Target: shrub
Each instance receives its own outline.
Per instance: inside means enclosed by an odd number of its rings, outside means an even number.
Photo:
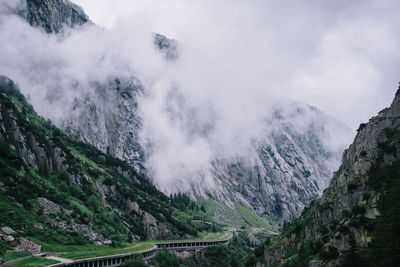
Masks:
[[[7,243],[4,241],[0,239],[0,256],[5,255],[3,254],[7,251],[8,247]]]
[[[163,248],[162,250],[158,252],[156,256],[151,260],[151,264],[158,267],[162,267],[166,266],[171,267],[179,267],[179,262],[178,258],[174,255],[170,254],[166,248]],[[224,265],[219,265],[222,266]]]
[[[347,186],[347,188],[348,192],[352,192],[358,188],[359,186],[359,182],[355,180],[353,180],[349,182]]]
[[[339,256],[339,252],[337,248],[332,246],[329,246],[326,250],[322,250],[320,253],[320,257],[325,260],[330,260],[335,259]]]
[[[365,214],[366,210],[366,207],[364,206],[354,206],[352,209],[353,216],[354,215],[361,215]]]
[[[345,234],[349,232],[349,228],[345,225],[341,224],[338,229],[341,234]]]
[[[342,215],[344,219],[349,219],[352,215],[351,211],[347,209],[343,209],[342,211]]]
[[[121,267],[146,267],[150,265],[145,264],[143,257],[141,254],[133,254],[130,260],[121,265]]]

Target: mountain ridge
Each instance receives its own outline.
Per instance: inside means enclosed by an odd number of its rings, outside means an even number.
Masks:
[[[386,199],[395,199],[399,182],[398,163],[400,156],[400,90],[399,88],[390,107],[382,110],[378,115],[370,119],[368,123],[361,124],[353,143],[343,152],[342,164],[334,175],[329,186],[324,192],[321,198],[314,202],[304,210],[302,216],[289,225],[285,233],[266,250],[265,255],[267,266],[293,266],[308,266],[312,261],[313,266],[335,266],[339,264],[346,266],[352,262],[357,266],[390,266],[399,260],[395,253],[396,245],[391,249],[386,249],[392,237],[396,236],[395,232],[399,223],[394,219],[399,210],[399,202],[393,201],[389,203]],[[383,222],[391,227],[381,228]],[[383,234],[387,240],[379,240]],[[389,219],[393,225],[388,224]]]

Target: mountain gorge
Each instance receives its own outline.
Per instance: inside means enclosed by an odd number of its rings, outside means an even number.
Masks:
[[[146,173],[163,192],[172,193],[180,191],[191,194],[193,198],[214,199],[235,211],[238,204],[266,218],[276,217],[288,221],[299,215],[303,207],[318,196],[327,185],[330,175],[340,158],[340,150],[343,145],[333,149],[327,145],[327,139],[332,139],[332,129],[341,136],[350,135],[347,127],[314,108],[304,104],[291,101],[283,101],[276,103],[270,115],[266,114],[261,126],[263,130],[258,134],[251,137],[250,145],[237,154],[222,158],[218,150],[213,144],[218,141],[209,139],[215,126],[212,121],[207,123],[211,134],[202,128],[186,129],[190,134],[187,138],[199,138],[210,145],[211,157],[206,167],[200,173],[193,171],[176,175],[170,184],[165,185],[162,175],[153,175],[156,168],[150,159],[159,149],[153,139],[144,138],[142,132],[143,120],[141,104],[149,92],[138,77],[131,74],[118,76],[111,75],[100,80],[93,79],[83,86],[78,80],[69,83],[74,92],[73,101],[62,102],[58,97],[61,93],[50,84],[51,91],[46,94],[44,101],[49,108],[41,115],[52,118],[52,105],[55,109],[65,104],[63,115],[55,123],[73,138],[93,145],[103,152],[126,161],[138,171]],[[28,1],[13,12],[25,18],[31,25],[51,34],[58,34],[62,40],[62,27],[78,28],[92,23],[80,8],[68,1]],[[179,48],[176,41],[167,38],[159,34],[154,34],[154,45],[171,64],[179,59]],[[30,89],[24,86],[21,91],[28,96]],[[165,103],[165,113],[171,112],[168,107],[169,103]],[[180,113],[180,118],[185,110],[173,111]],[[204,181],[211,180],[211,186]],[[165,115],[177,119],[173,115]],[[56,77],[57,84],[60,79]]]
[[[391,104],[358,128],[354,141],[346,150],[353,133],[346,125],[318,108],[290,98],[302,99],[300,93],[312,93],[314,101],[329,90],[353,87],[358,90],[371,80],[349,82],[348,78],[315,92],[315,81],[309,74],[280,67],[282,77],[295,80],[288,83],[273,79],[274,71],[256,65],[260,50],[249,51],[248,42],[241,40],[260,33],[253,30],[220,44],[211,31],[177,35],[175,40],[143,22],[142,14],[133,12],[132,18],[123,18],[112,28],[102,28],[71,0],[0,0],[0,229],[0,262],[23,256],[15,253],[52,253],[72,260],[124,253],[155,252],[159,257],[151,261],[152,266],[238,266],[275,267],[308,266],[399,266],[400,171],[400,86]],[[304,55],[275,59],[292,62],[296,69],[311,68],[311,75],[320,75],[313,68],[342,53],[346,55],[339,65],[347,62],[348,52],[336,51],[336,30],[320,36],[323,49],[312,47],[311,64]],[[170,255],[166,249],[157,254],[159,240],[173,243],[175,239],[185,239],[186,247]],[[372,81],[381,79],[373,63],[360,76],[357,71],[348,75],[353,78],[374,73]],[[189,252],[187,243],[209,241],[204,244]],[[358,42],[350,51],[357,50],[357,61],[363,62],[359,46]],[[373,104],[360,101],[357,111]],[[267,73],[273,82],[256,78]],[[301,53],[305,43],[298,47],[292,53]],[[238,68],[243,77],[233,77]],[[245,70],[247,61],[251,61],[250,71]],[[322,109],[329,105],[317,102]],[[246,60],[238,60],[242,52]],[[285,95],[274,91],[292,92]]]
[[[383,110],[365,124],[361,124],[353,143],[343,154],[342,164],[334,175],[328,188],[324,190],[323,196],[304,209],[302,216],[289,225],[283,235],[274,242],[265,252],[267,266],[396,266],[400,260],[397,251],[399,247],[398,235],[399,223],[399,169],[400,145],[399,141],[400,119],[400,90],[398,90],[390,107]]]

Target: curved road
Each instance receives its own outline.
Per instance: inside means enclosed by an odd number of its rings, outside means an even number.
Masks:
[[[161,242],[156,242],[154,247],[146,250],[122,254],[83,259],[77,260],[70,262],[62,262],[55,264],[49,265],[49,267],[59,267],[63,266],[76,267],[115,267],[120,266],[126,261],[130,259],[133,254],[142,254],[145,261],[147,261],[154,257],[161,249],[165,248],[169,250],[190,250],[201,249],[205,247],[212,246],[220,244],[227,245],[230,241],[233,235],[232,233],[226,233],[220,240],[204,241],[199,240],[197,241],[183,241]]]

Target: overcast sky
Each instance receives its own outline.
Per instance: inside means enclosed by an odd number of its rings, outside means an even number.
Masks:
[[[347,1],[283,1],[195,0],[191,1],[181,0],[160,1],[152,0],[72,0],[82,6],[93,22],[110,29],[122,22],[140,23],[147,29],[167,35],[178,40],[182,46],[198,52],[198,56],[206,59],[204,64],[215,64],[221,77],[235,77],[235,82],[240,83],[241,90],[246,91],[246,85],[258,89],[261,96],[264,91],[291,98],[313,105],[344,122],[353,129],[357,127],[390,103],[398,86],[400,61],[398,51],[400,36],[400,1]],[[217,84],[213,90],[218,90]]]

